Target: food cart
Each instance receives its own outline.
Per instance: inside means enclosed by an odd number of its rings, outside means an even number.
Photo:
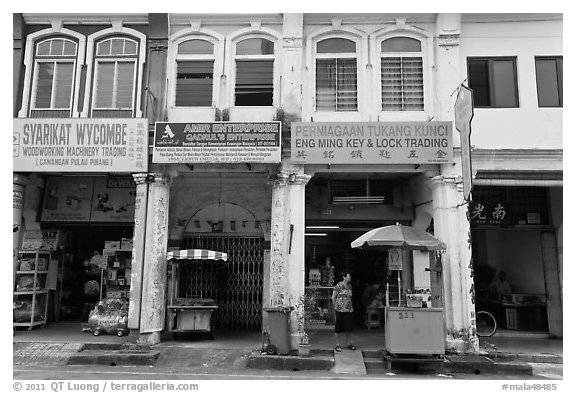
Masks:
[[[169,252],[167,258],[171,265],[170,282],[169,286],[171,294],[168,306],[168,329],[174,333],[197,332],[209,332],[211,340],[215,338],[212,321],[212,315],[219,307],[213,298],[206,297],[210,294],[202,287],[198,288],[191,288],[192,280],[185,276],[186,271],[193,274],[193,270],[185,269],[189,263],[198,266],[205,261],[210,261],[221,264],[227,262],[228,258],[226,253],[216,251],[199,249],[190,249]]]
[[[429,255],[432,293],[414,294],[403,293],[400,275],[398,275],[398,297],[395,302],[397,306],[392,306],[389,291],[389,284],[387,284],[385,311],[385,356],[390,370],[392,362],[403,362],[438,361],[442,362],[445,354],[445,328],[441,276],[442,270],[439,252],[445,249],[444,243],[424,231],[411,227],[398,224],[390,226],[377,228],[366,233],[351,243],[351,248],[380,248],[390,250],[389,255],[401,255],[400,250],[415,250],[428,251]]]

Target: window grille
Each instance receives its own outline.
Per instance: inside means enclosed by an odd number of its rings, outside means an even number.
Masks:
[[[540,216],[540,225],[548,225],[549,221],[548,206],[548,195],[547,188],[543,187],[536,187],[496,186],[475,186],[473,193],[473,200],[483,204],[494,204],[499,203],[506,204],[507,210],[511,217],[512,223],[516,224],[521,221],[526,221],[526,217],[527,213],[538,213]]]

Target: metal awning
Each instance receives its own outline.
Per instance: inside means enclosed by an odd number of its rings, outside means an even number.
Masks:
[[[184,260],[188,259],[193,260],[219,260],[228,261],[228,255],[222,252],[202,249],[188,249],[186,250],[181,250],[168,252],[167,257],[168,260],[173,259]]]

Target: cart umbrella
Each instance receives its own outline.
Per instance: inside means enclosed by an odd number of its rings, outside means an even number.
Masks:
[[[425,231],[409,226],[398,224],[372,229],[359,237],[351,243],[351,248],[369,248],[373,247],[380,248],[398,248],[408,250],[423,250],[432,251],[445,249],[446,245],[441,241]]]
[[[193,260],[219,260],[228,261],[228,255],[222,252],[202,249],[188,249],[186,250],[181,250],[168,252],[167,257],[168,260],[173,259],[184,260],[188,259]]]

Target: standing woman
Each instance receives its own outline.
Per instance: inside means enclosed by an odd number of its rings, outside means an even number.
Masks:
[[[353,329],[353,310],[352,295],[351,276],[347,271],[343,271],[339,274],[342,279],[334,288],[332,299],[336,316],[335,329],[336,343],[335,352],[342,352],[341,339],[341,333],[344,333],[344,346],[352,350],[357,348],[353,345],[348,343],[348,338],[349,334]]]

